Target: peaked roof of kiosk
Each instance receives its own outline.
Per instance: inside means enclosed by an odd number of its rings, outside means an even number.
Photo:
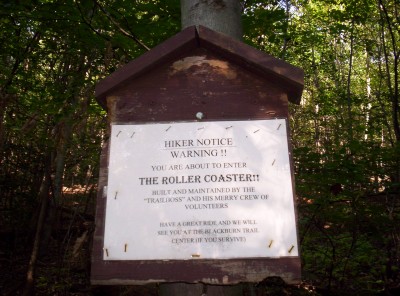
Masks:
[[[288,94],[288,100],[299,105],[304,83],[304,74],[303,70],[254,48],[230,37],[202,26],[192,26],[185,29],[134,60],[123,66],[102,80],[96,85],[95,92],[96,98],[102,107],[106,109],[106,97],[111,94],[115,90],[129,81],[146,73],[172,59],[177,58],[183,53],[191,51],[196,48],[204,48],[216,53],[230,61],[247,69],[263,78],[276,83],[282,86]]]

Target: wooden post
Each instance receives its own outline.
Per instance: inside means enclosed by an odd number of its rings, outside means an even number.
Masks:
[[[241,5],[239,0],[212,0],[208,1],[200,0],[181,0],[181,17],[182,29],[192,26],[202,25],[211,29],[229,36],[237,40],[242,40],[243,32],[241,18],[242,10]]]
[[[187,0],[181,0],[181,15],[182,29],[195,25],[202,25],[216,31],[227,35],[238,40],[242,40],[243,30],[242,31],[241,12],[241,8],[239,0],[221,0],[215,1]],[[199,288],[183,284],[165,284],[161,286],[165,288],[160,290],[161,296],[174,295],[202,295],[194,289]],[[233,295],[231,291],[227,292],[227,288],[221,287],[222,290],[215,293],[208,291],[207,295]],[[184,289],[191,289],[189,293],[185,293]],[[204,286],[200,289],[205,290]]]

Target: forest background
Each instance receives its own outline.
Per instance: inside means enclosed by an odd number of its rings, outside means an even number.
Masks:
[[[94,214],[100,150],[105,138],[107,116],[94,99],[94,87],[98,81],[133,59],[180,31],[180,0],[46,0],[26,1],[3,0],[0,4],[0,294],[14,295],[22,291],[28,278],[38,295],[87,295],[96,290],[89,283],[91,238],[94,226]],[[400,288],[400,129],[399,123],[400,3],[396,0],[249,0],[242,1],[244,41],[252,46],[305,70],[305,87],[301,104],[290,106],[290,120],[295,169],[303,275],[303,288],[312,294],[390,294]]]

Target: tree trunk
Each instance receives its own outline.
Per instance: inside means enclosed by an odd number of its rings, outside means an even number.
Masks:
[[[241,5],[239,0],[181,0],[181,9],[182,29],[195,25],[201,25],[209,28],[217,32],[222,33],[238,40],[242,40],[243,32],[241,18]],[[242,295],[242,288],[240,285],[232,286],[209,286],[204,284],[172,283],[160,284],[159,293],[160,296],[180,295],[190,295],[197,296],[206,295],[210,296],[223,295],[229,296]]]
[[[239,40],[242,39],[243,32],[241,20],[241,15],[242,11],[240,1],[238,0],[181,0],[181,21],[182,29],[195,25],[201,25]]]
[[[49,194],[51,179],[47,162],[42,183],[40,190],[39,196],[41,204],[34,241],[34,243],[28,267],[25,286],[23,293],[24,296],[34,295],[34,288],[35,274],[36,264],[40,249],[40,244],[42,236],[42,231],[46,216]]]

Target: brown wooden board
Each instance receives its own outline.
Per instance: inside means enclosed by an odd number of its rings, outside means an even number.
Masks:
[[[205,120],[238,119],[249,119],[283,117],[287,117],[288,103],[287,95],[274,84],[260,78],[249,71],[230,62],[202,48],[197,48],[188,54],[182,55],[176,60],[160,66],[156,70],[143,75],[114,91],[112,95],[108,97],[109,112],[113,122],[145,122],[195,120],[196,112],[204,112]]]
[[[96,89],[96,96],[102,106],[107,109],[110,123],[130,123],[196,121],[196,113],[201,112],[205,115],[204,121],[265,119],[274,118],[288,118],[288,98],[293,102],[300,102],[303,75],[301,70],[232,39],[202,27],[197,28],[191,26],[144,55],[125,66],[100,82]],[[106,197],[105,189],[108,179],[109,148],[107,143],[103,146],[97,201],[96,228],[94,236],[91,279],[93,284],[144,284],[152,282],[201,282],[217,284],[232,284],[242,282],[258,282],[269,276],[279,276],[291,284],[300,282],[301,270],[300,257],[231,259],[217,260],[194,259],[190,260],[149,260],[113,261],[103,260],[103,244]]]
[[[96,87],[96,95],[97,99],[102,106],[106,109],[106,97],[112,94],[119,87],[128,83],[133,79],[146,73],[184,53],[191,53],[192,50],[199,48],[207,49],[224,57],[237,65],[247,69],[256,74],[257,76],[281,87],[288,96],[288,100],[299,105],[304,82],[304,74],[302,70],[285,62],[229,37],[218,33],[204,27],[200,26],[198,28],[194,27],[189,27],[177,34],[158,46],[119,69],[98,83]]]

